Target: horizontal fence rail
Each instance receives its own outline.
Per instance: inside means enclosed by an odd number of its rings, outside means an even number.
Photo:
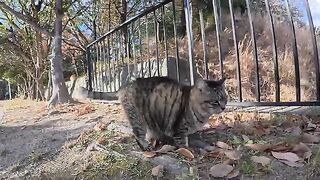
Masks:
[[[143,78],[155,76],[167,76],[177,80],[183,84],[193,85],[196,78],[215,79],[227,77],[226,86],[229,96],[229,106],[313,106],[320,105],[320,90],[319,57],[318,49],[320,34],[318,26],[313,19],[311,6],[309,0],[304,0],[298,5],[288,0],[263,0],[259,1],[241,0],[214,0],[192,3],[188,0],[179,1],[171,0],[164,1],[135,14],[130,18],[92,42],[88,45],[86,50],[87,64],[88,90],[93,93],[95,98],[105,99],[117,92],[121,86],[139,77]]]

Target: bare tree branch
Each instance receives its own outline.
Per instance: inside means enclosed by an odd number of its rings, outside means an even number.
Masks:
[[[50,32],[46,29],[42,27],[37,23],[34,20],[34,18],[28,15],[23,14],[18,12],[14,10],[3,2],[0,2],[0,9],[7,11],[23,21],[29,24],[36,30],[48,36],[54,37],[53,36],[53,32]]]
[[[73,43],[68,41],[69,40],[63,39],[62,40],[63,42],[68,45],[71,46],[75,47],[80,50],[85,52],[86,50],[82,47],[78,46]]]

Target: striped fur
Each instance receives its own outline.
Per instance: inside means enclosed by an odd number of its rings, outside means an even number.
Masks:
[[[139,78],[133,82],[121,88],[118,94],[123,108],[132,128],[137,141],[142,150],[146,150],[149,149],[149,144],[146,139],[146,134],[153,138],[158,140],[164,143],[179,146],[188,146],[188,135],[194,133],[200,129],[204,124],[208,122],[208,118],[213,114],[221,113],[225,108],[227,99],[224,87],[224,79],[218,81],[198,80],[194,86],[185,86],[180,84],[176,81],[165,77],[153,77],[149,78]]]

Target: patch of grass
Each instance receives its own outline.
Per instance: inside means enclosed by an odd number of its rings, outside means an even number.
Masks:
[[[242,173],[247,175],[254,176],[257,172],[257,168],[256,164],[255,164],[251,161],[249,160],[244,161],[239,163],[239,168]]]
[[[316,154],[315,155],[310,164],[310,172],[309,174],[308,172],[309,176],[313,177],[311,176],[319,176],[320,174],[320,147],[319,147]]]
[[[86,169],[81,172],[76,176],[81,179],[95,179],[101,177],[105,177],[113,179],[128,179],[126,178],[133,179],[152,179],[151,170],[152,167],[150,163],[146,162],[143,162],[139,159],[126,156],[120,156],[109,154],[102,154],[97,160],[97,162],[86,167]]]
[[[41,161],[43,157],[41,153],[38,153],[32,152],[29,156],[31,162],[35,163],[40,161],[40,159]]]

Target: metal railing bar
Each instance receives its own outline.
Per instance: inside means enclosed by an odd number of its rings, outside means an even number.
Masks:
[[[108,75],[109,73],[108,79],[108,83],[109,91],[112,92],[111,82],[112,84],[111,75],[112,77],[111,72],[111,57],[110,42],[110,38],[111,37],[107,38],[107,52],[108,68]]]
[[[271,13],[269,0],[265,0],[266,7],[267,11],[267,14],[269,18],[270,28],[271,29],[272,43],[273,57],[274,71],[275,87],[275,96],[276,102],[279,102],[280,100],[280,84],[279,69],[278,60],[277,45],[275,33],[273,17],[272,18],[272,13]]]
[[[301,97],[300,80],[300,76],[298,51],[297,45],[296,36],[295,28],[292,16],[290,8],[289,0],[284,1],[286,2],[287,14],[289,19],[289,23],[291,27],[292,31],[293,34],[292,34],[293,54],[294,60],[295,78],[296,98],[296,101],[301,101]]]
[[[144,62],[142,54],[142,41],[141,34],[141,30],[140,27],[138,31],[139,41],[139,50],[140,56],[141,70],[141,77],[144,77]],[[139,17],[139,26],[142,27],[141,25],[141,21]]]
[[[184,6],[186,23],[186,27],[188,43],[188,57],[189,61],[190,77],[190,85],[194,85],[195,81],[195,67],[194,54],[193,50],[194,46],[192,28],[192,21],[190,8],[191,9],[190,5],[189,0],[184,0]]]
[[[155,38],[156,48],[156,52],[157,68],[157,73],[159,77],[160,75],[160,68],[159,55],[158,42],[159,44],[158,39],[158,32],[159,34],[158,28],[158,24],[156,15],[156,11],[153,11],[154,21],[154,28]]]
[[[233,8],[233,0],[229,0],[229,8],[230,10],[231,20],[233,35],[234,45],[236,58],[237,68],[236,66],[237,79],[238,93],[239,101],[242,102],[242,90],[241,73],[240,59],[238,43],[237,32],[235,24],[235,18]]]
[[[177,38],[177,34],[176,19],[176,13],[175,0],[172,1],[173,15],[173,24],[174,34],[175,48],[176,64],[176,69],[177,81],[180,82],[180,66],[179,49],[178,50],[179,43]]]
[[[167,67],[167,74],[169,77],[169,73],[170,73],[168,69],[169,64],[167,63],[169,63],[168,56],[168,51],[167,32],[166,22],[165,17],[166,19],[165,14],[166,16],[165,10],[165,6],[162,6],[161,10],[163,27],[164,44],[165,51],[165,55]]]
[[[131,37],[132,41],[132,51],[134,63],[134,70],[133,74],[134,72],[134,77],[137,78],[137,63],[136,54],[135,49],[136,51],[135,46],[135,40],[134,25],[134,21],[131,25],[132,39]]]
[[[203,13],[203,9],[200,9],[199,11],[200,23],[201,35],[202,41],[203,55],[204,69],[205,78],[208,79],[209,77],[208,60],[207,56],[206,41],[205,31],[204,22]]]
[[[317,100],[320,100],[320,85],[319,62],[318,50],[317,43],[314,26],[313,19],[311,13],[309,2],[309,0],[304,0],[307,11],[308,20],[309,22],[310,32],[312,40],[313,54],[313,59],[315,67],[316,83],[316,94]]]
[[[103,84],[104,90],[103,88],[104,92],[106,90],[107,92],[107,83],[108,85],[107,78],[107,73],[106,66],[107,68],[106,57],[106,50],[105,50],[106,48],[105,41],[102,41],[102,46],[103,62],[103,82],[104,86]]]
[[[259,103],[260,101],[261,96],[260,91],[260,87],[259,70],[258,56],[256,40],[255,29],[253,23],[253,21],[251,11],[250,1],[248,0],[246,0],[248,14],[250,26],[251,36],[252,40],[253,52],[255,62],[256,76],[256,99]]]
[[[87,70],[88,82],[87,87],[89,92],[92,92],[93,88],[92,90],[92,68],[91,64],[92,64],[90,60],[90,48],[86,48],[86,52],[87,64]]]
[[[218,5],[217,0],[212,0],[213,4],[213,9],[215,21],[216,36],[217,40],[218,54],[219,61],[220,65],[220,69],[221,77],[223,77],[224,76],[223,65],[222,51],[221,47],[220,32],[220,21],[218,9]]]
[[[130,24],[132,22],[137,20],[137,19],[142,17],[146,15],[147,14],[151,13],[162,6],[167,4],[173,1],[174,0],[164,0],[164,1],[156,5],[145,10],[141,13],[134,16],[130,18],[121,24],[114,28],[97,39],[88,44],[87,47],[89,47],[96,43],[97,42],[102,40],[108,36],[110,34],[111,34],[116,31],[120,29],[124,26],[126,26]]]

